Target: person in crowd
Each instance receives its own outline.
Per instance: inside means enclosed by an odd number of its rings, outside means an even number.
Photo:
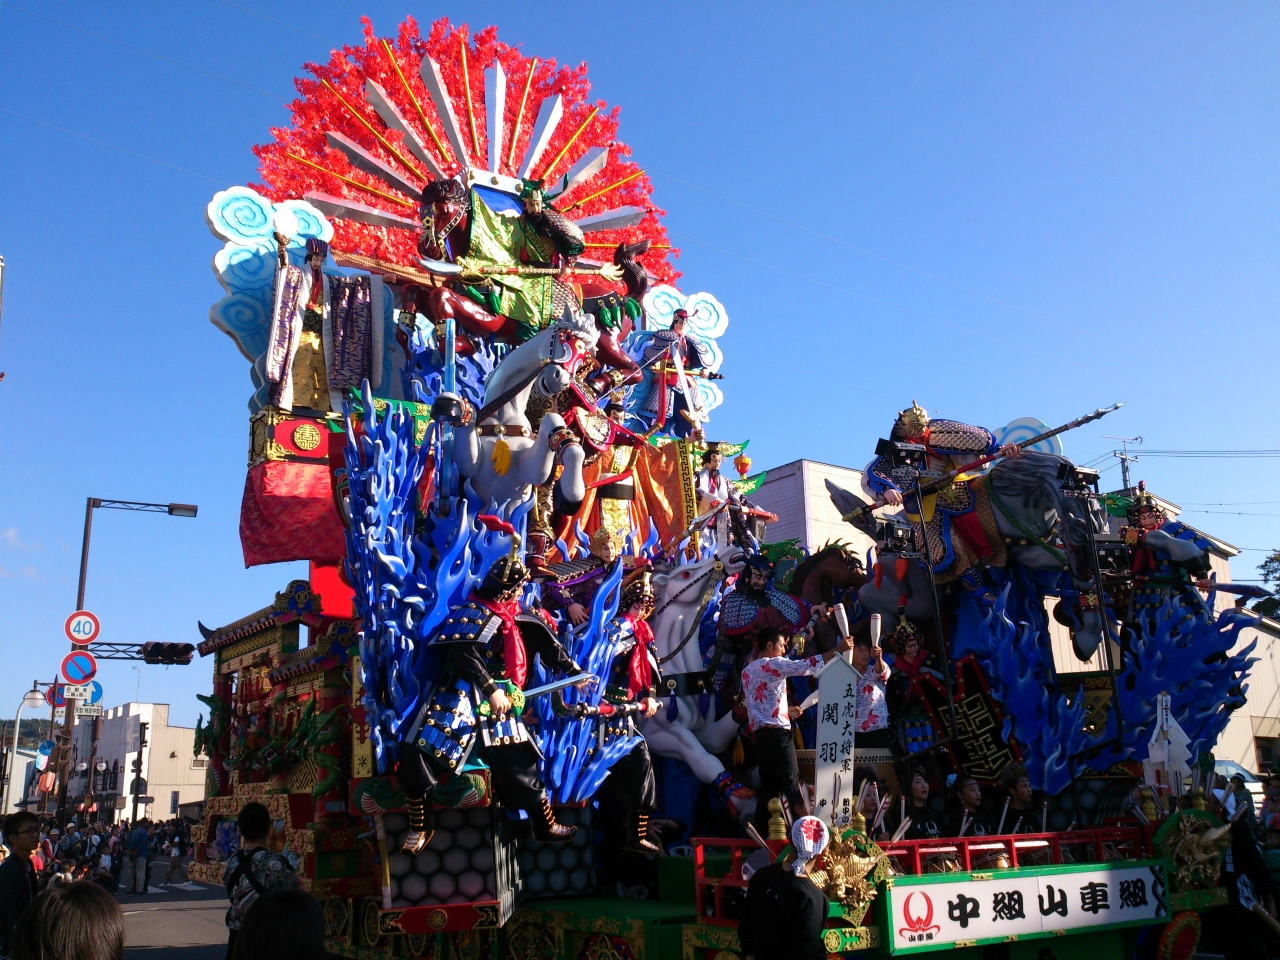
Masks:
[[[18,923],[13,935],[9,957],[13,960],[122,960],[124,948],[125,929],[123,913],[115,899],[98,885],[84,881],[50,887],[35,898]]]
[[[889,716],[885,685],[890,676],[890,670],[883,658],[882,648],[872,645],[869,633],[859,630],[854,637],[851,656],[852,665],[858,676],[855,721],[855,741],[858,748],[886,748],[890,746]]]
[[[1280,828],[1269,828],[1267,835],[1267,844],[1264,854],[1264,861],[1268,872],[1278,889],[1280,889]]]
[[[962,773],[948,775],[947,782],[953,807],[952,814],[948,824],[948,836],[956,837],[967,836],[986,836],[991,832],[980,809],[982,798],[981,786],[974,777]]]
[[[56,858],[56,849],[60,839],[60,832],[56,826],[51,828],[46,832],[42,832],[41,839],[39,846],[39,853],[44,864],[51,862]]]
[[[325,925],[323,910],[318,901],[309,893],[300,889],[279,889],[266,892],[255,898],[242,920],[231,960],[324,960],[327,956],[324,937]]]
[[[901,839],[910,840],[933,839],[942,835],[937,816],[929,806],[930,785],[926,770],[917,766],[908,771],[908,792],[896,803],[892,805],[885,819],[884,830],[889,836],[895,835],[904,819],[910,819],[910,824]]]
[[[74,882],[75,878],[75,863],[69,859],[64,859],[58,862],[56,871],[49,880],[49,885],[55,885]]]
[[[147,877],[150,848],[146,820],[139,820],[129,834],[126,844],[126,853],[130,872],[128,877],[126,893],[146,894],[147,890]]]
[[[32,813],[24,811],[6,816],[3,826],[5,841],[10,850],[10,855],[0,866],[0,956],[10,957],[14,929],[27,906],[34,900],[39,890],[39,882],[30,858],[40,841],[39,819]]]
[[[166,886],[173,881],[175,872],[179,872],[184,883],[187,879],[185,867],[187,850],[186,845],[186,840],[183,829],[177,824],[171,830],[169,842],[169,863],[168,870],[161,886]]]
[[[1040,808],[1033,805],[1034,794],[1029,777],[1029,771],[1024,765],[1011,761],[1003,766],[997,776],[1007,796],[1003,811],[1003,825],[997,822],[997,832],[1007,834],[1031,833],[1040,832]]]
[[[739,925],[739,940],[746,960],[824,960],[827,956],[822,933],[828,910],[828,899],[809,876],[808,866],[827,846],[829,834],[826,824],[814,815],[795,819],[791,832],[792,852],[784,859],[757,870],[750,879]]]
[[[754,818],[755,827],[766,837],[768,830],[768,801],[774,797],[785,797],[795,812],[800,812],[804,803],[799,784],[799,769],[791,721],[800,715],[799,706],[789,706],[786,685],[787,676],[813,675],[839,652],[849,649],[849,641],[843,639],[833,651],[794,661],[786,656],[787,634],[779,628],[770,626],[762,629],[756,636],[754,657],[743,669],[741,675],[742,689],[748,716],[748,730],[755,743],[761,786]]]
[[[241,848],[230,855],[224,865],[224,880],[230,904],[226,916],[229,934],[227,955],[230,960],[234,957],[237,936],[244,918],[256,899],[269,891],[298,888],[298,880],[294,867],[283,854],[270,852],[267,846],[272,827],[270,813],[262,803],[252,802],[245,805],[238,815],[237,824],[241,840]]]

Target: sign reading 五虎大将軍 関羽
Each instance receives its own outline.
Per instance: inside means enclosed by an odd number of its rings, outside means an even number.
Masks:
[[[956,943],[979,944],[1052,935],[1059,932],[1164,922],[1169,916],[1162,860],[1130,861],[1101,864],[1061,865],[991,873],[897,878],[887,891],[891,953],[953,948]]]
[[[843,657],[838,656],[825,664],[818,678],[819,696],[815,757],[815,775],[816,815],[830,826],[838,828],[850,826],[856,801],[854,767],[856,691],[859,676]]]

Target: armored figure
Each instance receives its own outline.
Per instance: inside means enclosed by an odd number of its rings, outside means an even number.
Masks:
[[[811,618],[811,606],[803,600],[769,587],[775,566],[762,554],[748,558],[747,567],[739,576],[734,589],[725,595],[720,609],[720,638],[708,669],[714,676],[719,670],[730,669],[734,678],[740,674],[743,659],[755,644],[757,635],[767,627],[779,628],[791,636],[803,630]],[[718,688],[726,677],[717,676],[716,683]]]
[[[599,791],[603,796],[604,828],[607,840],[619,840],[623,850],[648,854],[662,852],[648,838],[650,813],[656,804],[656,787],[648,746],[635,725],[635,716],[653,717],[659,706],[655,696],[658,667],[653,634],[646,618],[654,611],[655,598],[650,571],[641,569],[623,583],[619,612],[605,628],[612,657],[608,670],[602,705],[598,706],[598,748],[606,750],[619,741],[633,743],[628,752],[613,763]]]
[[[865,470],[866,481],[874,493],[888,505],[905,505],[908,518],[915,524],[917,540],[923,535],[934,571],[942,579],[956,579],[997,552],[988,535],[994,524],[984,524],[978,510],[990,513],[990,506],[977,497],[971,485],[974,478],[960,479],[941,491],[925,495],[920,504],[913,490],[917,478],[916,467],[895,465],[895,449],[881,451]],[[926,411],[913,401],[912,407],[900,412],[890,433],[890,442],[914,444],[925,447],[925,461],[920,478],[939,477],[978,458],[998,452],[1011,460],[1022,453],[1014,443],[997,448],[994,433],[984,428],[950,420],[930,419]]]
[[[403,745],[398,777],[409,798],[410,829],[403,846],[408,853],[421,852],[434,832],[429,795],[442,780],[458,773],[475,750],[490,769],[498,797],[509,807],[526,810],[532,823],[535,838],[544,842],[569,840],[576,829],[556,823],[539,770],[540,750],[523,722],[524,686],[530,661],[536,653],[548,671],[574,676],[583,672],[558,642],[549,625],[538,616],[523,612],[516,597],[527,578],[526,568],[513,555],[495,562],[468,601],[451,610],[428,645],[445,656],[445,669],[418,712]]]
[[[621,552],[622,541],[602,527],[591,536],[589,554],[578,559],[549,565],[535,574],[534,579],[543,583],[542,600],[547,609],[564,612],[575,627],[587,622],[592,601]],[[628,559],[634,564],[635,558],[624,558],[624,566]]]
[[[777,521],[777,516],[756,506],[742,496],[732,482],[721,473],[723,454],[717,443],[711,443],[703,454],[702,461],[703,466],[695,478],[695,486],[699,501],[699,513],[705,514],[726,504],[716,515],[709,528],[714,531],[717,546],[727,546],[733,544],[749,548],[754,548],[747,531],[746,517],[757,516],[768,522]]]
[[[639,412],[657,429],[661,429],[671,421],[669,432],[677,437],[686,438],[702,425],[695,418],[696,411],[690,409],[688,399],[683,390],[678,368],[687,372],[705,367],[711,363],[711,352],[694,336],[686,335],[685,330],[690,315],[685,309],[677,309],[669,329],[656,331],[643,351],[642,358],[644,364],[653,366],[650,388],[641,405]]]
[[[1209,572],[1209,541],[1196,530],[1180,522],[1169,519],[1157,501],[1140,481],[1138,493],[1127,512],[1128,525],[1123,532],[1123,539],[1132,549],[1131,572],[1133,576],[1129,621],[1135,623],[1146,616],[1154,624],[1157,612],[1169,598],[1177,597],[1193,615],[1209,615],[1206,605],[1197,588],[1208,589],[1213,585],[1202,577]]]

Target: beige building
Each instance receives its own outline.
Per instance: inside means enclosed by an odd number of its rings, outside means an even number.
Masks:
[[[108,820],[131,819],[133,810],[130,788],[134,776],[133,761],[141,756],[141,776],[146,782],[145,796],[152,797],[152,802],[138,805],[138,816],[161,821],[177,817],[180,805],[203,801],[207,758],[193,756],[195,728],[169,725],[169,704],[130,703],[105,710],[101,718],[78,717],[73,733],[73,775],[67,792],[79,802],[87,792],[89,774],[92,767],[94,793],[99,805],[99,814]],[[99,727],[96,755],[92,745],[95,721]],[[141,743],[144,723],[146,743]],[[77,770],[83,762],[85,770]]]
[[[864,558],[872,540],[843,520],[831,501],[825,485],[826,479],[866,499],[861,471],[809,460],[798,460],[767,471],[764,483],[749,499],[779,516],[779,521],[766,525],[766,540],[773,542],[795,539],[813,553],[832,540],[844,540]],[[1258,658],[1247,679],[1247,703],[1234,712],[1215,749],[1215,757],[1234,761],[1252,772],[1268,767],[1280,770],[1280,622],[1254,615],[1255,623],[1242,630],[1231,654],[1257,640],[1252,656]],[[1104,655],[1101,648],[1088,663],[1076,659],[1068,629],[1050,617],[1050,639],[1059,675],[1105,671]],[[1219,583],[1231,583],[1230,560],[1240,554],[1239,548],[1199,530],[1212,544],[1210,559],[1212,571]],[[1219,612],[1233,607],[1233,595],[1218,593],[1216,602]],[[1158,498],[1170,517],[1178,517],[1181,508],[1172,501]],[[1121,522],[1113,518],[1117,531]]]

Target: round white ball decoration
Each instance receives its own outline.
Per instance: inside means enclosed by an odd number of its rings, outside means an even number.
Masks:
[[[469,868],[469,856],[467,851],[454,847],[444,853],[441,858],[442,867],[447,872],[456,876]]]
[[[428,879],[422,875],[414,873],[404,877],[400,885],[401,896],[411,903],[417,904],[428,892]]]
[[[430,877],[428,885],[430,894],[440,900],[445,900],[456,893],[456,884],[453,876],[444,872],[439,872]]]

